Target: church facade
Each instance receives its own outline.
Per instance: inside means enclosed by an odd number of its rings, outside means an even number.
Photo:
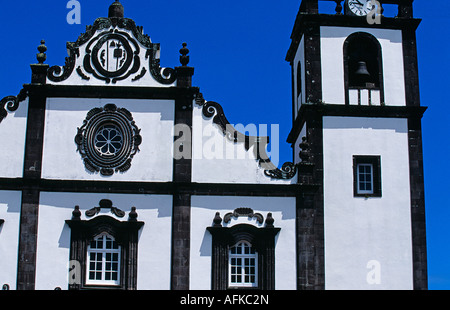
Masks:
[[[291,37],[292,41],[286,57],[292,68],[293,125],[287,141],[293,147],[293,160],[279,167],[273,165],[266,151],[268,138],[247,135],[232,127],[221,104],[203,97],[199,87],[193,86],[194,68],[189,66],[189,50],[185,43],[180,48],[180,67],[162,68],[160,64],[160,45],[153,42],[133,20],[125,17],[123,5],[118,0],[110,6],[108,17],[98,19],[74,42],[67,43],[68,55],[63,66],[47,66],[45,41],[38,48],[37,63],[31,65],[32,77],[18,95],[4,97],[0,102],[0,255],[0,284],[5,289],[32,290],[75,289],[190,290],[260,289],[265,290],[382,289],[427,289],[427,267],[421,119],[426,109],[420,103],[415,32],[421,20],[412,17],[413,0],[357,1],[336,1],[336,12],[325,14],[319,13],[319,0],[302,0]],[[381,17],[381,23],[369,22],[370,13],[382,14],[382,4],[398,5],[398,17]],[[220,145],[215,154],[205,154],[205,149]]]

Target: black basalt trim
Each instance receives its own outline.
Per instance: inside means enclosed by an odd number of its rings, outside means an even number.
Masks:
[[[199,92],[199,88],[195,87],[186,88],[172,87],[143,87],[121,86],[108,87],[102,86],[79,86],[57,85],[45,84],[47,85],[39,85],[25,84],[24,87],[28,92],[35,90],[46,96],[48,98],[80,98],[125,99],[176,99],[182,97],[194,97]]]
[[[174,126],[188,126],[191,137],[174,137],[174,143],[176,144],[178,138],[184,139],[184,143],[180,143],[174,150],[173,169],[173,175],[174,189],[173,196],[172,225],[171,290],[188,290],[190,285],[190,241],[191,219],[191,193],[179,189],[185,184],[188,185],[192,183],[192,145],[188,142],[192,140],[193,112],[193,103],[196,93],[192,92],[188,92],[183,96],[179,96],[175,101],[175,107]],[[186,85],[187,89],[190,89],[190,85]],[[187,133],[183,131],[183,136]]]
[[[308,26],[312,24],[319,26],[350,27],[364,28],[371,29],[375,28],[380,29],[394,29],[415,31],[421,22],[421,19],[409,18],[393,18],[383,17],[381,24],[376,24],[372,25],[368,24],[366,19],[352,16],[344,15],[316,14],[309,14],[299,13],[296,20],[291,37],[292,41],[286,56],[286,61],[292,62],[294,58],[302,37],[305,33]]]
[[[22,191],[22,200],[20,216],[19,247],[18,251],[17,290],[31,290],[35,288],[36,257],[37,251],[37,232],[39,203],[40,191],[37,185],[41,179],[42,159],[45,119],[45,109],[46,97],[42,90],[45,86],[41,85],[36,85],[30,91],[25,85],[24,88],[28,91],[29,99],[25,148],[23,176],[24,186],[17,189]]]
[[[318,103],[322,102],[322,89],[321,48],[320,26],[309,22],[305,27],[304,33],[305,37],[304,51],[305,59],[304,69],[305,71],[305,102]]]
[[[0,190],[20,190],[24,188],[35,188],[42,192],[68,192],[91,193],[120,194],[138,194],[151,195],[156,194],[167,195],[171,195],[175,193],[183,193],[202,196],[237,196],[270,197],[296,197],[298,194],[316,192],[317,184],[310,183],[306,184],[291,184],[287,185],[265,184],[248,184],[226,183],[219,184],[203,183],[177,183],[169,182],[165,183],[157,182],[119,182],[97,181],[65,180],[25,180],[21,178],[0,178]]]
[[[316,185],[309,191],[303,191],[298,193],[297,200],[296,213],[297,271],[297,288],[300,290],[325,290],[325,249],[324,204],[323,173],[323,119],[320,113],[313,110],[304,115],[306,124],[307,138],[310,155],[309,159],[310,165],[304,168],[311,169],[312,179]]]
[[[17,290],[34,290],[35,288],[36,260],[37,256],[37,243],[39,203],[40,192],[35,188],[22,188],[22,199],[20,215],[18,259],[17,278]]]
[[[403,47],[403,54],[405,73],[405,86],[406,104],[409,106],[420,106],[420,92],[419,83],[418,62],[417,53],[416,34],[414,29],[409,29],[407,28],[402,31]]]
[[[328,104],[303,104],[300,109],[299,113],[300,117],[295,122],[293,128],[288,137],[288,143],[295,143],[298,136],[306,120],[309,113],[317,113],[322,116],[335,116],[358,117],[390,118],[404,118],[419,117],[421,118],[427,109],[427,107],[417,106],[368,106]]]
[[[421,120],[418,116],[417,118],[408,119],[409,160],[410,174],[411,206],[412,238],[413,256],[413,284],[415,290],[424,290],[428,289],[427,247],[426,232],[426,220],[425,197],[424,178],[423,155]]]

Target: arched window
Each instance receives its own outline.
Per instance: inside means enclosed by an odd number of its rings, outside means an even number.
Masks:
[[[248,224],[239,224],[229,227],[222,226],[222,220],[217,212],[214,221],[214,226],[206,228],[212,235],[212,251],[211,255],[212,265],[212,290],[240,289],[254,289],[271,290],[275,289],[275,237],[280,232],[280,228],[274,227],[272,213],[268,213],[264,226],[258,227]],[[250,218],[256,218],[259,224],[263,225],[264,221],[263,216],[248,208],[238,208],[232,213],[225,214],[224,223],[229,224],[232,217],[237,217],[244,216]]]
[[[245,241],[241,241],[230,249],[229,254],[229,287],[258,287],[258,254],[251,244]]]
[[[299,60],[297,67],[297,76],[296,80],[297,84],[297,99],[302,93],[302,66],[300,61]]]
[[[346,104],[371,105],[380,105],[384,103],[382,52],[381,46],[379,42],[375,37],[368,33],[362,32],[356,32],[349,36],[344,43],[344,75],[346,95]]]
[[[112,289],[135,290],[137,286],[137,268],[138,232],[145,223],[137,220],[137,213],[134,206],[129,214],[128,220],[120,221],[110,215],[96,215],[102,209],[110,209],[112,214],[119,218],[125,217],[125,212],[113,206],[110,200],[101,200],[98,207],[85,211],[85,217],[94,217],[89,220],[82,220],[79,206],[75,206],[71,220],[66,220],[67,225],[71,228],[70,257],[71,271],[69,281],[69,289],[73,290],[84,289]]]
[[[105,233],[102,233],[90,241],[87,250],[87,270],[86,283],[93,285],[120,285],[120,272],[121,248],[116,241],[115,238]]]

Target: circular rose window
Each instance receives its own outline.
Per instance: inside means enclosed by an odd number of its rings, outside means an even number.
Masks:
[[[95,136],[95,140],[94,142],[95,148],[101,155],[106,156],[114,156],[119,153],[122,148],[123,144],[123,135],[119,127],[113,124],[108,124],[100,127]]]
[[[109,104],[102,108],[95,108],[88,112],[86,119],[83,124],[78,130],[75,140],[79,152],[82,156],[86,169],[91,172],[99,172],[105,176],[110,176],[117,172],[124,172],[129,170],[131,166],[131,161],[134,156],[139,150],[142,139],[140,135],[140,130],[136,125],[129,110],[118,108],[113,104]]]

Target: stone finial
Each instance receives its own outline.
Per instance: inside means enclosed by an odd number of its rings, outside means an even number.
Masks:
[[[220,213],[218,212],[217,211],[213,220],[214,226],[215,227],[222,227],[222,218],[220,217]]]
[[[81,220],[81,212],[79,206],[75,206],[74,211],[72,213],[72,220]]]
[[[129,220],[127,221],[136,222],[137,220],[138,215],[136,211],[136,207],[132,207],[131,210],[131,212],[129,214]]]
[[[124,8],[122,4],[117,0],[109,7],[109,13],[108,17],[111,18],[115,17],[116,18],[124,18]]]
[[[46,60],[47,56],[45,53],[47,50],[47,48],[45,44],[45,40],[41,40],[41,45],[38,46],[38,49],[39,53],[37,55],[37,59],[39,64],[43,64]]]
[[[266,227],[271,228],[273,228],[274,227],[273,223],[274,225],[274,219],[272,213],[268,213],[265,223],[266,223]]]
[[[187,56],[189,52],[189,49],[187,47],[187,43],[183,43],[182,46],[184,47],[180,49],[180,54],[181,54],[180,58],[180,62],[182,65],[183,66],[187,66],[189,62],[189,56]]]
[[[309,162],[311,158],[310,145],[308,142],[306,137],[302,137],[302,141],[299,146],[302,149],[300,153],[299,152],[299,157],[300,157],[303,163],[305,163]]]

